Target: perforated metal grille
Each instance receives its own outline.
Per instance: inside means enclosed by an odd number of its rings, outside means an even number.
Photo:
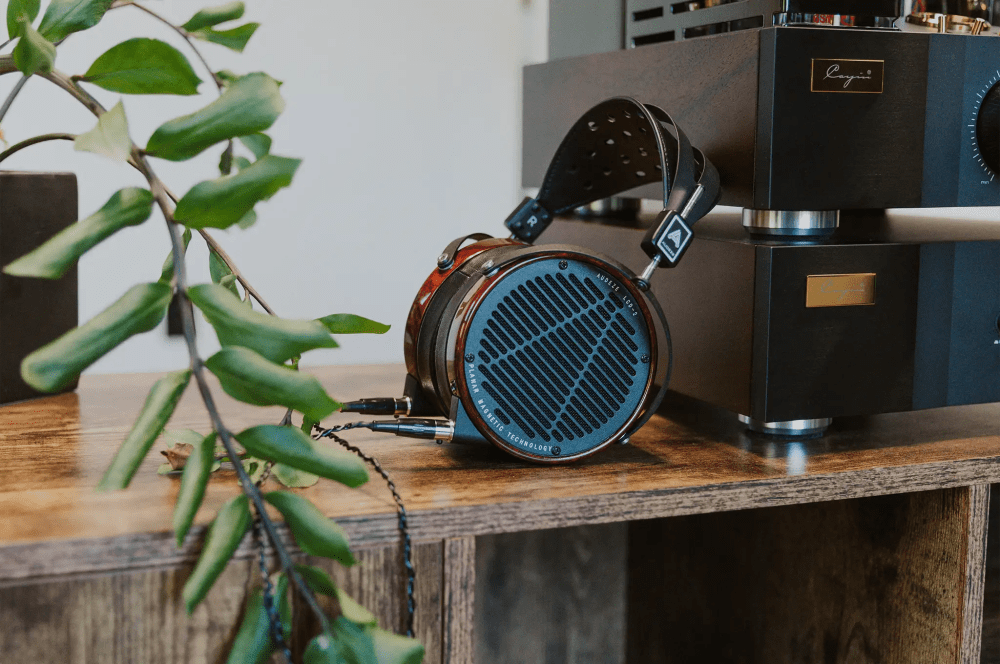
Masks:
[[[499,436],[533,453],[569,455],[592,448],[618,431],[638,408],[648,379],[651,364],[649,333],[640,309],[621,283],[604,271],[585,263],[554,258],[531,263],[507,275],[481,303],[467,335],[465,350],[466,381],[478,411]]]

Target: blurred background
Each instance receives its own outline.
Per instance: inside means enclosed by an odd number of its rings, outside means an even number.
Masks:
[[[524,194],[520,187],[521,67],[555,57],[620,48],[620,35],[607,31],[605,41],[587,35],[586,24],[613,25],[622,3],[597,0],[339,0],[247,0],[246,20],[262,23],[242,55],[213,44],[196,42],[213,68],[243,73],[264,71],[281,81],[287,108],[271,130],[274,154],[304,159],[292,186],[258,207],[259,221],[249,230],[212,231],[248,279],[282,317],[311,318],[338,312],[355,313],[393,325],[387,335],[340,336],[340,349],[312,351],[304,357],[304,365],[401,362],[403,326],[411,302],[441,249],[456,235],[478,231],[505,235],[501,222]],[[96,315],[136,282],[155,281],[170,247],[164,225],[155,217],[142,226],[123,230],[88,253],[80,263],[80,321]],[[129,167],[91,154],[74,152],[68,142],[51,142],[20,152],[3,164],[6,169],[71,171],[78,175],[81,217],[93,213],[120,187],[145,184]],[[84,132],[95,125],[93,116],[44,79],[31,78],[2,124],[9,144],[46,132]],[[180,37],[137,9],[112,10],[97,27],[72,37],[60,47],[56,67],[72,74],[82,74],[98,56],[114,44],[136,36],[161,38],[190,54]],[[184,366],[188,360],[181,339],[168,339],[164,327],[130,340],[91,367],[87,373],[163,371]],[[124,96],[132,137],[140,146],[166,120],[195,111],[218,96],[195,57],[188,55],[203,83],[201,97]],[[152,160],[158,172],[179,195],[201,180],[217,177],[220,146],[181,164]],[[179,24],[206,5],[220,4],[223,0],[165,0],[147,5]],[[209,281],[205,245],[196,237],[188,254],[193,283]],[[1000,220],[995,208],[917,211],[963,218]],[[199,343],[204,357],[218,346],[213,331],[201,321]],[[110,108],[120,96],[88,86]],[[0,78],[0,94],[6,95],[18,77]],[[560,29],[549,35],[550,21]]]
[[[386,335],[339,336],[341,348],[309,352],[304,364],[357,364],[402,361],[402,332],[409,305],[444,245],[461,233],[479,231],[501,234],[503,220],[522,195],[519,185],[521,66],[547,57],[547,0],[337,0],[247,0],[246,20],[262,23],[242,55],[213,44],[196,42],[213,68],[245,73],[264,70],[281,82],[287,109],[270,131],[274,154],[304,159],[292,186],[257,207],[259,221],[249,230],[212,231],[256,289],[283,317],[312,318],[338,312],[355,313],[393,325]],[[139,10],[127,7],[111,11],[97,27],[69,38],[59,49],[56,68],[81,75],[99,55],[116,43],[139,35],[165,40],[187,54],[202,82],[200,97],[123,96],[132,138],[141,146],[162,122],[194,111],[217,97],[213,84],[178,36]],[[156,280],[170,246],[162,219],[156,215],[140,227],[125,229],[89,252],[79,263],[81,322],[97,314],[135,283]],[[130,167],[87,153],[74,152],[69,142],[49,142],[21,152],[3,163],[8,170],[72,171],[78,175],[81,217],[93,213],[119,188],[145,184]],[[11,144],[47,132],[83,133],[95,125],[95,117],[48,81],[32,78],[3,121],[4,138]],[[168,339],[162,327],[131,339],[90,368],[88,373],[163,371],[188,364],[181,338]],[[153,160],[153,167],[179,196],[200,180],[217,177],[222,145],[184,163]],[[167,0],[146,4],[179,25],[203,7],[223,0]],[[188,254],[193,283],[208,281],[207,252],[196,235]],[[205,358],[219,345],[210,327],[200,320],[199,346]],[[108,108],[121,96],[87,86]],[[18,77],[0,79],[0,94],[6,96]]]

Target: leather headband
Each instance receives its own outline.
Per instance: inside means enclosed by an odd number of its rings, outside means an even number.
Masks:
[[[690,224],[708,212],[718,200],[720,193],[718,172],[701,152],[691,146],[690,141],[669,115],[659,107],[643,104],[629,97],[617,97],[605,101],[588,110],[570,129],[552,159],[536,199],[526,198],[504,222],[517,239],[530,242],[536,239],[556,215],[597,200],[610,197],[644,184],[662,181],[664,209],[681,214],[696,194],[697,198],[683,218]]]

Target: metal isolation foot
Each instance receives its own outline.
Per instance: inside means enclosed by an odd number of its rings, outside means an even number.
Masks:
[[[783,237],[804,240],[819,239],[831,234],[839,227],[840,210],[820,211],[788,211],[760,210],[745,208],[742,215],[743,225],[752,235],[771,236],[778,240]]]
[[[824,418],[797,420],[778,422],[762,422],[740,414],[738,419],[751,430],[760,433],[776,436],[806,436],[823,434],[832,422],[832,418]]]

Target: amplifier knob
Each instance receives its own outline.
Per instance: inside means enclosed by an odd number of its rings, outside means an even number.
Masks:
[[[1000,174],[1000,83],[989,90],[983,99],[976,123],[976,137],[982,159],[987,168],[995,174]]]

